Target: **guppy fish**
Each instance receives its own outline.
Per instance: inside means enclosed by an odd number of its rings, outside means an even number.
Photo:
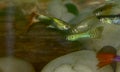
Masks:
[[[70,24],[67,23],[61,20],[56,18],[52,18],[53,24],[52,24],[47,27],[55,28],[59,30],[69,30],[71,28]]]
[[[101,15],[96,17],[103,23],[110,24],[112,24],[119,25],[120,23],[120,14],[116,15]]]
[[[73,41],[80,40],[78,39],[85,38],[100,38],[102,34],[103,28],[103,26],[99,26],[101,27],[97,27],[82,33],[77,33],[69,35],[66,37],[66,40]]]
[[[96,56],[98,59],[99,63],[97,64],[98,68],[101,68],[105,66],[110,64],[112,67],[114,72],[116,72],[116,62],[120,62],[120,56],[117,56],[116,53],[116,49],[114,47],[110,46],[105,46],[99,51],[98,52]]]
[[[100,49],[102,50],[99,50],[96,56],[98,58],[99,62],[97,65],[100,69],[101,68],[109,64],[112,64],[113,62],[113,60],[116,56],[116,49],[114,47],[110,46],[104,46],[104,47]]]
[[[108,3],[106,4],[105,4],[94,10],[93,12],[96,16],[109,14],[111,12],[112,8],[116,6],[118,4],[112,3]]]
[[[51,23],[47,26],[50,28],[54,28],[60,30],[68,30],[70,27],[71,26],[67,23],[59,19],[54,17],[50,17],[45,15],[39,14],[35,14],[37,15],[32,15],[31,20],[30,18],[30,22],[27,28],[29,29],[32,25],[38,22],[41,22],[46,23],[44,22]]]

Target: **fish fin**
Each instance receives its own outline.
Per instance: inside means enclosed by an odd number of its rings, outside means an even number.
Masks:
[[[56,27],[52,25],[48,25],[47,28],[54,28]]]
[[[104,27],[102,26],[98,27],[96,27],[96,28],[89,31],[90,37],[93,38],[101,38]]]
[[[115,60],[113,61],[120,62],[120,56],[116,56],[114,59]]]
[[[97,64],[98,68],[101,68],[107,65],[111,64],[111,62],[100,62]]]
[[[34,12],[32,12],[29,16],[28,20],[28,24],[26,28],[25,32],[28,32],[33,24],[37,22],[37,20],[35,20],[35,16],[36,16],[38,15]]]
[[[48,22],[49,22],[53,19],[50,17],[45,15],[39,14],[35,12],[32,12],[29,17],[28,24],[26,28],[26,32],[28,32],[33,25],[39,22],[45,22],[43,23]]]
[[[48,16],[40,14],[39,13],[38,19],[43,20],[52,20],[52,18]]]
[[[100,53],[102,54],[97,54],[97,56],[96,56],[98,59],[99,63],[96,65],[100,68],[101,68],[107,65],[112,63],[115,56],[114,54],[106,53]]]

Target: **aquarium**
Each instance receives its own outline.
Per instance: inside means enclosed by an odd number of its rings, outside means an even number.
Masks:
[[[11,0],[0,0],[0,55],[0,71],[3,72],[119,72],[120,70],[120,62],[119,64],[120,58],[120,35],[120,9],[119,0]]]

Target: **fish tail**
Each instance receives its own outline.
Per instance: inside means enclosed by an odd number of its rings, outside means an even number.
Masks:
[[[25,32],[28,32],[29,31],[31,27],[34,23],[35,22],[34,19],[35,18],[37,14],[34,12],[33,12],[29,15],[28,24],[26,28]]]
[[[91,38],[101,38],[103,30],[103,26],[99,26],[101,27],[97,27],[94,29],[90,30],[90,32],[89,33]]]
[[[47,21],[51,20],[51,17],[49,17],[45,15],[39,14],[35,12],[31,13],[31,15],[29,17],[28,24],[26,28],[26,32],[28,32],[33,25],[38,22],[44,22],[46,20]]]
[[[104,53],[100,53],[102,54],[97,54],[97,59],[98,57],[99,63],[96,65],[100,68],[101,68],[107,65],[112,63],[115,56],[114,54]]]
[[[120,62],[120,56],[116,56],[113,61]]]
[[[109,62],[99,62],[97,65],[98,68],[101,68],[111,63]]]

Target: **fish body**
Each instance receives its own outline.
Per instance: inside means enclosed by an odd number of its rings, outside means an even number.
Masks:
[[[48,27],[57,29],[62,31],[67,30],[69,30],[71,27],[69,23],[68,25],[68,23],[57,18],[54,18],[53,16],[52,21],[53,23],[48,26]]]
[[[78,40],[82,38],[100,38],[102,34],[103,28],[103,26],[99,26],[101,27],[97,27],[82,33],[78,33],[72,34],[67,36],[66,39],[70,41],[74,41]]]
[[[116,63],[117,61],[114,60],[119,60],[120,61],[120,59],[117,59],[118,58],[116,54],[117,50],[113,47],[112,46],[105,46],[99,50],[100,50],[97,52],[96,57],[98,59],[99,63],[97,64],[98,68],[103,68],[104,66],[106,66],[106,65],[111,65],[112,67],[114,72],[116,72]],[[116,58],[117,57],[117,58]],[[120,58],[120,57],[119,57]]]
[[[35,24],[36,23],[40,22],[45,23],[46,23],[49,25],[46,27],[50,28],[54,28],[60,30],[69,30],[67,29],[71,28],[70,24],[66,23],[66,22],[54,17],[52,17],[40,14],[32,13],[30,17],[29,24],[28,26],[27,24],[27,30],[29,30],[31,26]]]
[[[89,33],[79,33],[75,34],[69,35],[65,38],[70,41],[75,41],[81,38],[90,38],[90,37]]]
[[[119,14],[117,15],[101,15],[96,17],[103,23],[108,24],[112,24],[119,25],[120,23],[120,15]]]
[[[118,4],[112,3],[108,3],[106,4],[105,4],[94,10],[93,12],[96,16],[109,14],[111,12],[112,8],[116,6]]]

